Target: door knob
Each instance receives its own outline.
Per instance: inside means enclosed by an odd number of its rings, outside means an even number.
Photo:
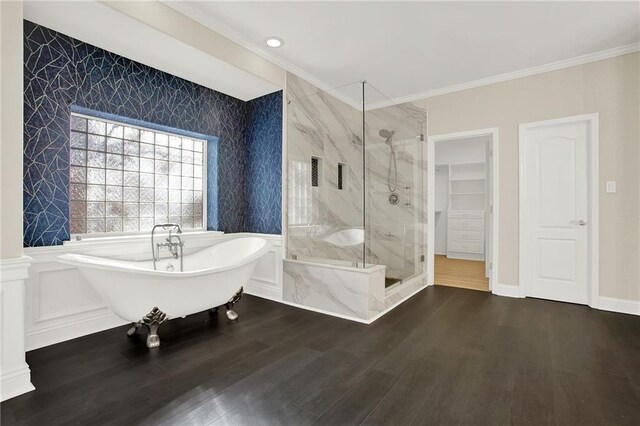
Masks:
[[[586,221],[581,219],[582,220],[573,220],[572,223],[575,224],[579,225],[580,226],[584,226],[586,225]]]

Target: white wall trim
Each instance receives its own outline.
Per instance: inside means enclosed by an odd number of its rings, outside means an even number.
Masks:
[[[640,43],[634,43],[626,45],[562,60],[539,66],[532,67],[516,71],[505,73],[490,77],[461,83],[441,88],[433,89],[402,97],[394,98],[389,101],[384,101],[371,104],[367,106],[367,109],[374,109],[383,108],[391,105],[417,101],[443,95],[462,91],[517,79],[585,64],[637,52],[640,51]]]
[[[30,380],[30,370],[25,358],[25,286],[24,282],[29,276],[28,272],[32,259],[26,255],[18,258],[0,259],[0,401],[4,401],[35,389]]]
[[[428,137],[427,150],[427,200],[427,286],[434,286],[435,264],[435,179],[435,142],[432,137]]]
[[[23,257],[4,259],[0,259],[0,284],[3,282],[18,280],[25,280],[28,276],[28,269],[32,262],[31,258],[27,256],[21,256]]]
[[[525,297],[521,292],[520,288],[516,285],[510,285],[497,283],[492,290],[492,293],[496,295],[501,296],[516,298],[523,298]]]
[[[0,401],[5,401],[36,389],[32,384],[30,378],[30,370],[27,364],[25,362],[20,368],[9,371],[3,370],[0,379]]]
[[[640,300],[635,300],[614,298],[601,296],[598,301],[598,306],[597,308],[601,310],[619,313],[635,315],[640,315]]]
[[[279,302],[282,302],[282,290],[280,289],[273,288],[273,286],[268,284],[266,285],[254,279],[252,279],[246,287],[244,292],[247,294],[266,299]]]
[[[587,114],[520,124],[518,136],[519,160],[519,263],[519,285],[523,297],[527,296],[527,290],[524,264],[526,256],[525,235],[526,228],[525,207],[526,189],[524,183],[525,157],[525,151],[524,147],[526,132],[534,128],[573,123],[587,122],[590,136],[587,149],[588,187],[588,218],[589,222],[588,231],[589,256],[588,261],[589,268],[588,273],[588,305],[594,308],[598,308],[599,299],[599,113]]]
[[[489,286],[492,291],[498,282],[499,260],[498,250],[499,240],[499,127],[488,128],[429,136],[428,141],[428,158],[427,163],[428,185],[427,193],[428,199],[428,232],[427,236],[428,244],[427,250],[428,258],[428,285],[434,285],[435,227],[435,143],[474,137],[487,136],[491,137],[490,146],[492,153],[489,162],[492,174],[490,204],[494,208],[491,217],[491,233],[485,237],[491,238],[491,256],[492,268],[489,280]]]
[[[66,322],[62,324],[30,331],[27,340],[28,344],[26,348],[29,351],[84,336],[127,324],[127,322],[118,317],[113,313],[108,310],[97,315],[79,320]],[[104,307],[102,311],[107,310]]]

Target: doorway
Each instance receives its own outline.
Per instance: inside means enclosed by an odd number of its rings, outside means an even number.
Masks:
[[[495,164],[497,152],[497,129],[483,129],[467,132],[433,136],[429,138],[429,198],[428,202],[429,212],[429,284],[450,286],[490,292],[493,287],[493,272],[495,268],[495,246],[497,227],[495,214]]]
[[[597,270],[598,260],[597,241],[597,181],[597,163],[598,114],[591,114],[520,125],[519,145],[520,159],[520,263],[520,286],[525,296],[582,304],[588,304],[597,297]]]

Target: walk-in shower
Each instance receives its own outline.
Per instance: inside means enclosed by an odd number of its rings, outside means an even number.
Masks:
[[[424,263],[426,252],[425,142],[426,116],[424,111],[409,104],[395,105],[368,83],[360,82],[325,92],[289,73],[287,80],[287,229],[284,296],[286,300],[362,319],[369,319],[426,283]],[[362,296],[362,305],[355,307],[353,301]],[[368,100],[386,106],[376,108]]]

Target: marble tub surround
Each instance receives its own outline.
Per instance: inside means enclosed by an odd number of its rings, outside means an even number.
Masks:
[[[385,310],[385,290],[384,285],[385,269],[384,265],[376,265],[365,268],[360,268],[307,261],[284,259],[283,296],[284,301],[334,314],[352,319],[367,321],[379,314]]]

